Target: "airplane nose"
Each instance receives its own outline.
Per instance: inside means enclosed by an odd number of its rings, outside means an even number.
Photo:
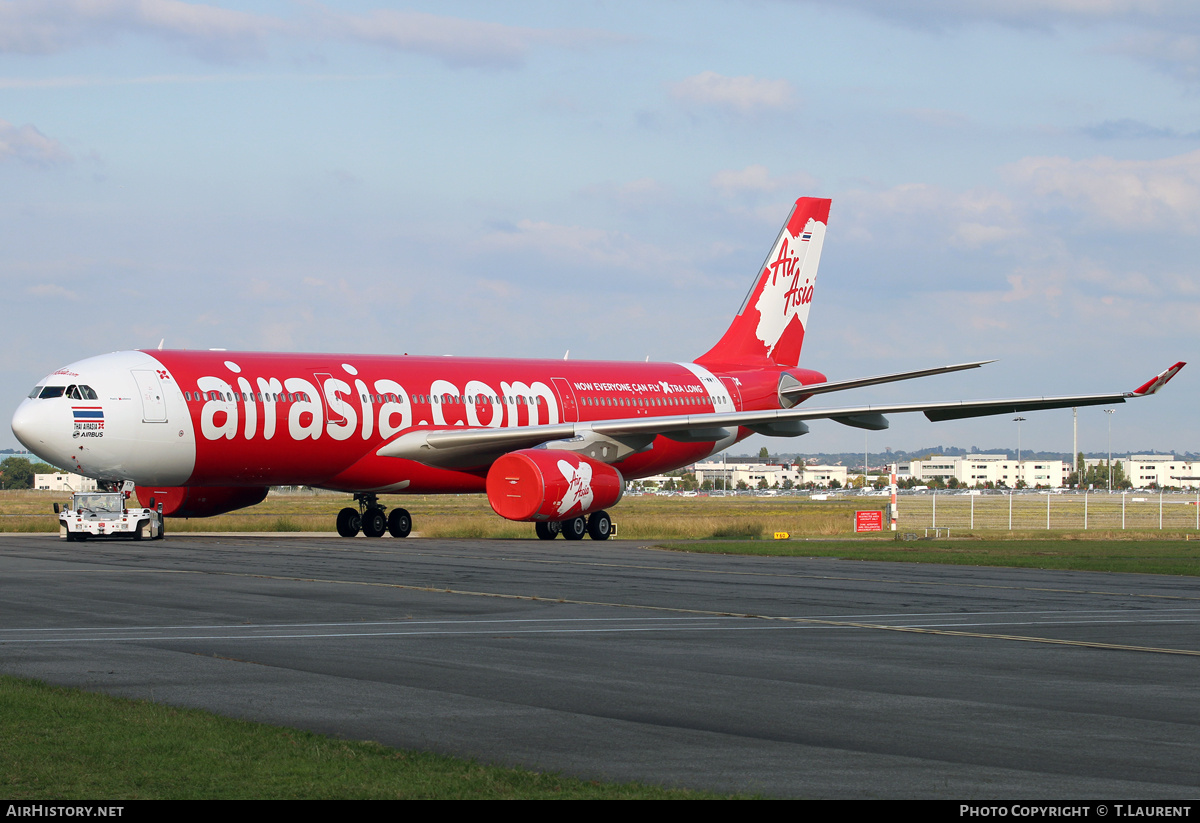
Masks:
[[[46,431],[45,418],[34,413],[31,402],[26,399],[17,409],[12,419],[11,426],[13,433],[26,449],[36,452],[39,445],[44,445],[46,437]]]
[[[12,419],[11,428],[18,440],[31,452],[46,462],[62,467],[71,465],[69,452],[70,440],[62,441],[63,426],[59,416],[41,401],[26,399],[17,409]]]

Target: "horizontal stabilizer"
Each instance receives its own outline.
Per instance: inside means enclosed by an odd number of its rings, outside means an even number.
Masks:
[[[977,368],[996,361],[992,360],[985,360],[905,372],[887,374],[841,381],[832,381],[807,385],[803,385],[793,379],[787,386],[781,385],[780,392],[782,397],[794,403],[802,396],[846,390],[863,387]]]

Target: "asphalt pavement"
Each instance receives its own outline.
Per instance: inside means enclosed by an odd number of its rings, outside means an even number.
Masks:
[[[759,558],[664,552],[624,540],[568,542],[168,535],[167,541],[64,543],[50,535],[0,535],[0,671],[65,685],[211,710],[231,716],[587,777],[794,797],[998,799],[1195,798],[1200,781],[1200,591],[1195,578],[863,562],[805,558]]]

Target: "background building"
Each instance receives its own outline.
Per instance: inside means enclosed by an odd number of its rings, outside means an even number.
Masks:
[[[98,490],[98,484],[95,479],[82,476],[74,473],[59,472],[50,474],[36,474],[34,480],[34,489],[69,492],[89,492]]]
[[[992,485],[1015,488],[1020,482],[1029,487],[1057,488],[1065,485],[1070,470],[1064,461],[1038,459],[1017,461],[1004,454],[972,454],[961,456],[948,456],[934,455],[927,459],[891,464],[890,468],[899,480],[912,480],[926,485],[931,479],[947,483],[953,478],[960,485],[971,487]]]
[[[784,488],[789,480],[792,488],[803,487],[810,483],[817,487],[830,487],[835,482],[842,487],[847,485],[848,471],[845,466],[790,464],[778,465],[757,463],[743,464],[724,464],[720,462],[697,463],[695,473],[698,482],[702,484],[706,480],[711,480],[717,489],[725,488],[736,489],[739,482],[752,489],[759,488],[765,481],[765,488]]]
[[[1200,462],[1177,460],[1174,455],[1134,455],[1122,460],[1125,476],[1135,488],[1160,487],[1200,488]],[[1114,456],[1114,465],[1119,461]],[[1104,460],[1096,462],[1103,464]]]

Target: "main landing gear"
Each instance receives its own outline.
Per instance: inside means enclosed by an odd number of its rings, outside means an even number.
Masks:
[[[560,532],[566,540],[580,540],[589,535],[594,540],[607,540],[615,530],[610,516],[604,511],[597,511],[586,518],[582,516],[559,522],[539,522],[535,524],[535,530],[538,538],[544,540],[551,540],[557,537]]]
[[[412,524],[411,517],[405,509],[395,508],[389,514],[385,514],[386,509],[378,501],[377,495],[372,493],[361,493],[353,495],[359,509],[348,507],[341,510],[337,516],[336,526],[338,534],[343,537],[354,537],[361,531],[366,537],[381,537],[385,532],[396,538],[406,538],[411,531]]]

